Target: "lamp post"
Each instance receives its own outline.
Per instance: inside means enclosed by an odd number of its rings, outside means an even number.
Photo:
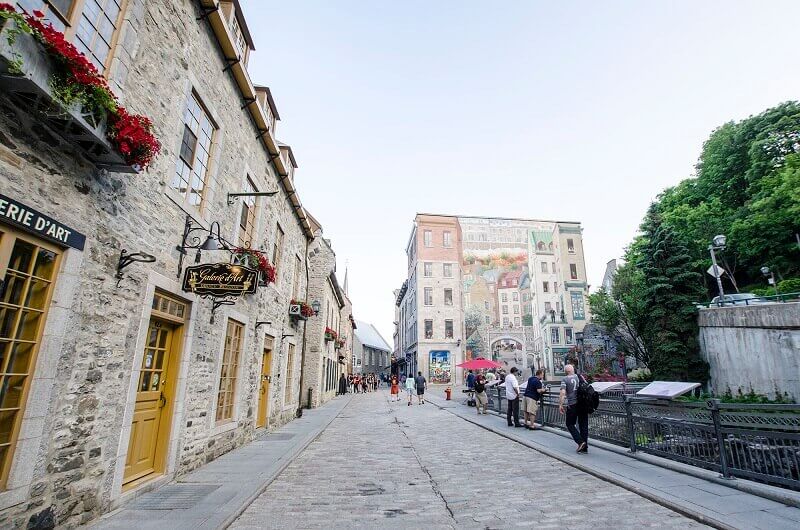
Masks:
[[[779,297],[779,293],[775,279],[774,271],[773,273],[769,267],[765,266],[760,269],[760,271],[764,276],[767,280],[768,284],[772,285],[775,291],[775,295]]]
[[[721,272],[717,263],[715,251],[720,250],[724,250],[726,247],[726,235],[718,235],[713,238],[712,242],[709,246],[708,249],[710,253],[712,261],[712,266],[717,283],[719,295],[718,305],[724,305],[724,292],[721,279]]]
[[[314,300],[311,305],[312,309],[314,313],[316,317],[319,313],[321,309],[321,305],[319,301],[318,300]]]
[[[576,332],[575,336],[578,348],[578,355],[579,373],[583,374],[584,368],[584,354],[583,350],[584,336],[583,332]]]

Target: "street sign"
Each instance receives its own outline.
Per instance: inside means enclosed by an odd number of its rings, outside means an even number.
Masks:
[[[721,277],[725,275],[725,271],[721,266],[717,266],[715,272],[715,268],[712,264],[706,272],[713,277],[718,278],[716,277]]]
[[[258,282],[258,271],[244,266],[225,263],[214,263],[187,267],[183,283],[183,290],[195,293],[201,296],[210,296],[219,298],[232,296],[237,297],[242,295],[255,293]]]

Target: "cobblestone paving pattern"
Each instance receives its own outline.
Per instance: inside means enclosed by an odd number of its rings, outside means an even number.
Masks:
[[[276,528],[285,529],[338,528],[493,529],[498,528],[579,529],[698,528],[702,525],[637,495],[458,418],[430,404],[409,407],[404,403],[389,403],[385,389],[377,393],[357,395],[324,432],[254,501],[230,528]]]

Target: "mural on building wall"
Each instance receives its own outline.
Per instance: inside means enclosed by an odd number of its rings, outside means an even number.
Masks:
[[[432,384],[446,384],[451,383],[451,369],[450,352],[442,350],[430,351],[429,373],[428,382]]]

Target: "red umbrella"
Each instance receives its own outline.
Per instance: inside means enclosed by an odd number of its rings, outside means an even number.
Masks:
[[[477,358],[457,365],[457,366],[462,368],[469,369],[479,369],[498,368],[502,366],[501,364],[481,357]]]

